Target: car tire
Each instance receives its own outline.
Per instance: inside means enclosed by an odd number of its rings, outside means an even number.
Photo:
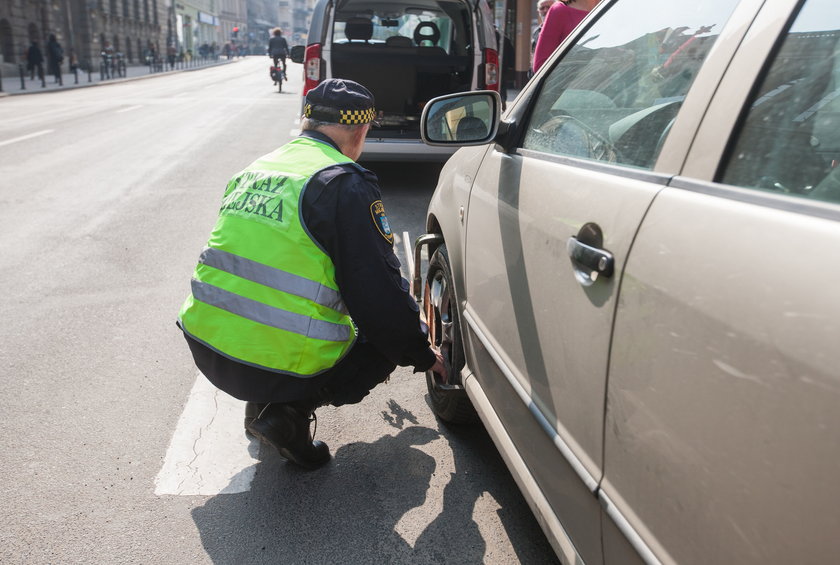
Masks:
[[[424,307],[431,343],[440,350],[446,363],[448,378],[446,382],[430,370],[426,372],[426,382],[432,409],[436,416],[445,423],[456,424],[465,424],[477,422],[477,415],[460,381],[460,372],[465,364],[465,357],[451,267],[446,246],[441,244],[434,253],[429,263],[424,291]]]

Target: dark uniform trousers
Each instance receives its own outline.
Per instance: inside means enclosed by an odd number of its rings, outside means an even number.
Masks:
[[[353,346],[346,356],[334,367],[314,377],[301,378],[273,372],[234,361],[190,337],[184,334],[198,368],[213,385],[238,399],[258,403],[281,403],[305,400],[314,400],[321,405],[331,404],[335,406],[358,403],[376,386],[386,380],[396,367],[371,344],[360,339]]]

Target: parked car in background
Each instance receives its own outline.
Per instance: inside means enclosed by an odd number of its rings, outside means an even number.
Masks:
[[[529,83],[501,118],[496,92],[458,93],[430,101],[423,114],[423,139],[435,146],[464,146],[445,165],[428,211],[426,232],[415,248],[416,266],[427,248],[431,259],[421,291],[433,341],[443,349],[452,368],[448,381],[427,374],[431,404],[441,420],[460,423],[479,415],[564,563],[637,563],[755,564],[836,562],[840,553],[840,290],[840,4],[833,0],[705,0],[603,0]]]
[[[450,147],[427,147],[420,139],[420,116],[426,101],[443,94],[480,89],[499,90],[499,62],[492,16],[486,0],[397,0],[386,2],[375,0],[319,0],[313,11],[307,45],[292,49],[291,59],[304,65],[305,80],[303,96],[325,78],[346,78],[362,83],[374,94],[380,127],[370,129],[362,158],[367,160],[426,161],[445,161],[455,150]]]

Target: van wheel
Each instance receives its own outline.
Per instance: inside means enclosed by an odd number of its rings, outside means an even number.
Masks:
[[[448,377],[445,381],[430,370],[426,372],[427,387],[433,412],[444,422],[456,424],[471,423],[477,421],[477,415],[465,391],[461,388],[460,371],[465,366],[465,356],[463,348],[460,323],[451,269],[446,246],[442,244],[433,254],[429,264],[424,291],[424,308],[429,330],[430,341],[439,348],[446,362]]]

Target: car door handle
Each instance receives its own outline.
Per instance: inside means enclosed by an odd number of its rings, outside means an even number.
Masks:
[[[583,243],[573,236],[567,242],[567,251],[579,274],[585,276],[589,284],[594,283],[598,276],[611,277],[614,271],[614,257],[609,251],[591,246]]]

